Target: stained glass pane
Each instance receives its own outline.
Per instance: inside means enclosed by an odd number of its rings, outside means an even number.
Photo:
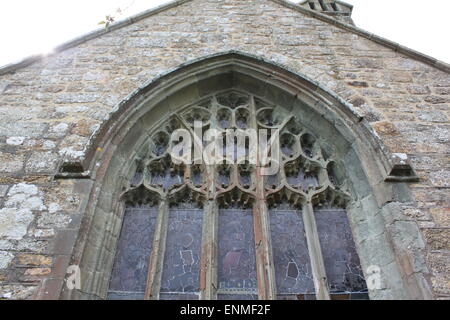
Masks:
[[[292,294],[297,295],[301,294],[314,293],[315,291],[310,261],[304,229],[303,221],[301,217],[301,211],[295,210],[272,210],[270,212],[270,220],[272,243],[277,291],[278,295],[285,295]]]
[[[316,295],[314,294],[300,294],[298,295],[292,294],[288,295],[277,295],[277,300],[316,300]]]
[[[112,299],[117,292],[116,298],[122,297],[122,299],[133,299],[137,297],[141,297],[141,293],[145,292],[149,260],[152,248],[153,239],[158,209],[154,207],[133,208],[129,207],[125,211],[121,233],[116,253],[114,265],[109,289]]]
[[[137,160],[135,176],[129,184],[134,187],[126,192],[125,204],[156,204],[159,197],[142,186],[147,185],[161,193],[170,194],[171,205],[178,203],[176,208],[168,209],[168,235],[158,239],[164,243],[164,256],[155,261],[162,274],[159,299],[170,300],[187,299],[198,300],[200,290],[200,265],[202,245],[203,211],[199,209],[205,201],[204,193],[191,190],[192,185],[201,190],[209,190],[213,178],[220,193],[212,192],[219,206],[219,228],[217,238],[218,252],[211,253],[213,259],[217,259],[218,286],[217,297],[221,300],[249,300],[258,298],[258,286],[256,266],[253,212],[246,209],[254,203],[253,197],[242,189],[253,190],[261,182],[274,191],[268,196],[267,203],[277,207],[269,211],[271,234],[263,234],[271,239],[277,297],[283,300],[315,300],[315,291],[311,265],[301,212],[288,206],[288,200],[297,205],[305,198],[303,193],[308,193],[320,209],[315,212],[328,280],[331,290],[331,299],[364,299],[368,294],[345,211],[328,206],[323,203],[331,199],[341,208],[349,198],[328,188],[327,194],[320,192],[331,181],[336,186],[343,186],[340,171],[329,166],[322,168],[320,150],[328,158],[335,153],[331,146],[322,147],[319,139],[306,132],[301,122],[291,119],[284,127],[285,110],[245,94],[229,91],[216,94],[216,99],[210,96],[179,112],[178,117],[172,116],[151,137],[151,151],[145,159]],[[256,123],[258,128],[276,126],[279,130],[283,164],[278,173],[263,179],[255,173],[255,168],[245,163],[234,165],[224,163],[214,168],[212,175],[202,176],[206,171],[204,165],[174,165],[169,153],[169,136],[176,129],[183,128],[182,119],[192,127],[195,121],[201,121],[212,129],[246,128]],[[157,210],[148,208],[127,208],[112,276],[109,299],[142,299],[145,290],[149,258],[151,254]],[[244,145],[237,147],[238,138],[230,134],[223,137],[220,151],[231,156],[233,160],[249,153],[251,140],[246,139]],[[250,111],[249,101],[255,101],[256,113]],[[211,218],[208,227],[212,229],[215,220]],[[215,100],[221,105],[217,110],[214,106]],[[290,184],[282,189],[284,183]]]
[[[366,284],[360,264],[360,261],[355,246],[348,218],[345,210],[341,209],[321,209],[315,211],[316,221],[328,279],[330,288],[330,293],[344,293],[367,292]]]
[[[219,294],[218,296],[218,300],[258,300],[258,295],[254,294],[255,295],[247,294]]]
[[[247,296],[246,299],[251,299],[257,292],[257,282],[255,252],[253,217],[252,210],[234,209],[221,209],[219,212],[219,270],[218,274],[219,284],[219,294],[231,294],[236,298],[242,295]],[[223,300],[228,297],[222,297]]]
[[[199,296],[198,294],[180,293],[160,293],[159,299],[162,300],[199,300]]]
[[[110,291],[108,294],[107,299],[110,300],[144,300],[145,292],[119,292]]]
[[[330,299],[333,300],[369,300],[369,296],[367,292],[358,292],[354,293],[331,293],[330,295]]]
[[[202,233],[202,223],[203,211],[200,209],[170,209],[167,236],[162,278],[160,293],[195,293],[199,292],[199,279]],[[176,297],[168,295],[162,295],[161,298],[176,298]],[[187,299],[190,295],[181,295]]]

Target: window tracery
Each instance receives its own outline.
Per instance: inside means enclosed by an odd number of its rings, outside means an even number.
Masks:
[[[148,299],[278,299],[329,299],[338,296],[351,298],[352,293],[364,295],[367,291],[345,209],[351,198],[350,187],[346,184],[345,173],[328,148],[324,149],[321,141],[302,125],[301,120],[294,117],[281,106],[274,106],[255,96],[233,90],[216,94],[193,105],[187,106],[162,123],[152,134],[146,156],[137,160],[136,169],[122,196],[125,204],[125,215],[110,284],[110,298],[117,298],[117,292],[130,297],[141,295]],[[193,144],[205,146],[209,142],[197,134],[195,124],[200,122],[203,130],[214,129],[222,132],[220,163],[212,165],[200,160],[202,156],[194,153],[193,164],[174,163],[168,151],[180,141],[171,141],[171,134],[177,129],[185,129],[190,133]],[[256,165],[248,160],[254,150],[249,139],[242,144],[229,134],[229,130],[244,130],[249,128],[270,130],[268,140],[272,137],[279,140],[279,151],[269,147],[270,161],[276,161],[280,169],[272,175],[264,175],[262,171],[264,166],[257,155]],[[149,271],[135,279],[140,285],[119,286],[132,270],[132,263],[123,263],[130,243],[144,241],[140,232],[146,232],[145,241],[153,243],[140,248],[139,261],[149,259],[143,266]]]

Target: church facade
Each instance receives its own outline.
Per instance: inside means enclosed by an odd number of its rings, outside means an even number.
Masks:
[[[352,7],[344,2],[328,0],[293,2],[281,0],[179,0],[134,16],[59,46],[52,55],[34,57],[0,69],[0,299],[286,299],[290,300],[369,299],[450,299],[450,65],[355,27],[351,17]],[[187,162],[174,160],[173,150],[194,151]]]

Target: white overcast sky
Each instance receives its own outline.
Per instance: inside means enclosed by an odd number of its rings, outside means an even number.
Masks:
[[[114,13],[117,8],[127,9],[121,18],[138,13],[144,10],[169,2],[165,0],[78,0],[74,1],[64,0],[0,0],[0,66],[18,61],[30,55],[40,53],[46,53],[59,44],[98,28],[98,24],[107,14]],[[450,7],[450,0],[347,0],[346,2],[354,5],[353,18],[357,26],[443,61],[450,63],[450,21],[449,17]]]

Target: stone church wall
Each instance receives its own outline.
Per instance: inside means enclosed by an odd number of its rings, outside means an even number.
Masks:
[[[412,221],[417,223],[423,235],[423,266],[416,266],[410,271],[427,270],[427,278],[436,298],[448,299],[450,295],[450,79],[447,66],[437,68],[350,31],[304,14],[275,1],[263,0],[193,0],[180,3],[134,23],[93,38],[25,66],[0,75],[0,298],[54,298],[59,291],[81,223],[83,204],[77,194],[90,186],[90,180],[53,179],[63,159],[81,157],[91,135],[110,115],[118,103],[149,80],[175,69],[181,64],[213,54],[233,50],[258,56],[300,73],[316,81],[348,102],[369,121],[390,152],[407,154],[421,181],[409,184],[415,201],[403,206],[405,228]]]

